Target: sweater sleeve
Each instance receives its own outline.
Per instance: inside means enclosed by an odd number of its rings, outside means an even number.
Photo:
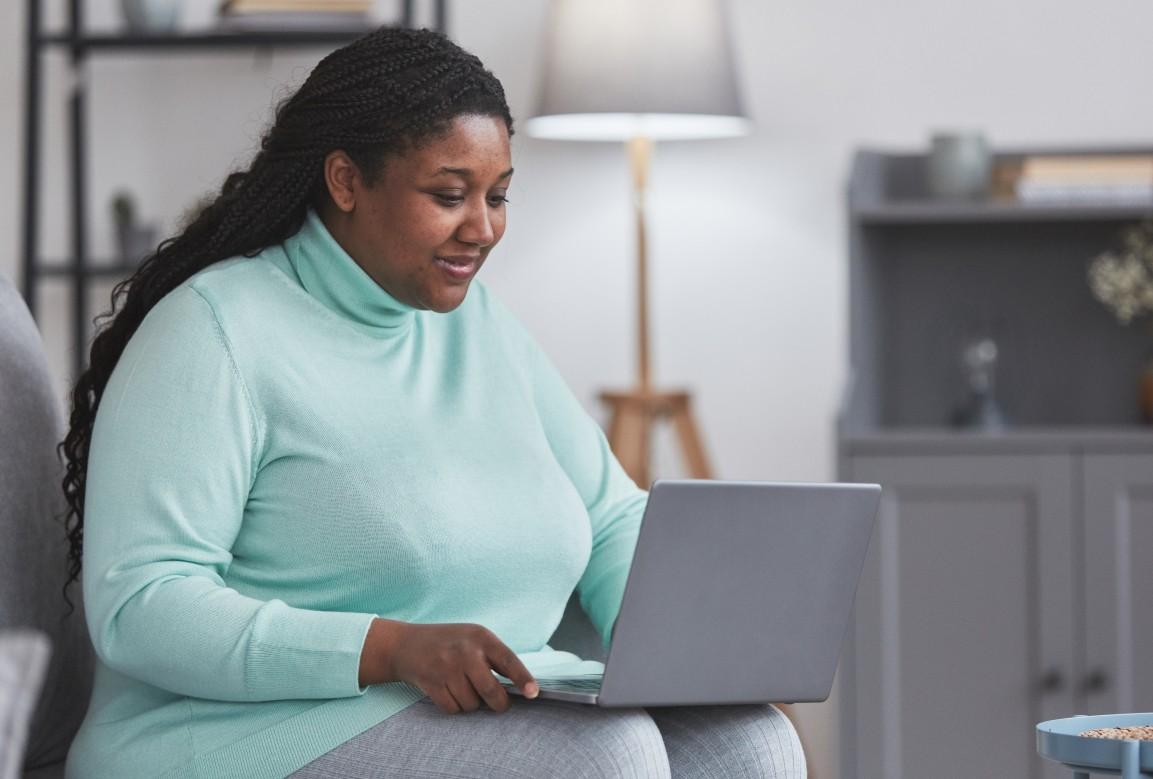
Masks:
[[[612,632],[620,607],[648,494],[637,487],[625,472],[612,452],[600,427],[581,405],[545,354],[534,344],[532,361],[534,393],[541,422],[554,454],[581,496],[591,521],[592,545],[589,563],[577,586],[582,606],[601,636],[605,649],[611,644]]]
[[[255,600],[227,587],[224,579],[261,454],[265,429],[248,393],[223,330],[207,300],[187,285],[166,296],[151,310],[123,352],[102,396],[91,438],[85,502],[83,585],[89,629],[99,658],[116,671],[178,694],[231,701],[345,697],[363,693],[358,683],[359,657],[373,614],[325,612],[291,607],[281,600]]]

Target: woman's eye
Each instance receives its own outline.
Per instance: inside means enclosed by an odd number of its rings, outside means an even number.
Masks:
[[[448,206],[457,206],[465,201],[465,196],[451,193],[434,193],[434,197],[443,205]],[[490,207],[500,207],[508,202],[507,196],[501,195],[492,195],[487,197],[487,201]]]

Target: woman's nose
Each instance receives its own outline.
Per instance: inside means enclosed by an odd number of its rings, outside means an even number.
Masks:
[[[490,245],[495,240],[495,232],[487,203],[483,203],[478,206],[473,206],[469,208],[465,219],[458,229],[457,238],[462,242],[483,247]]]

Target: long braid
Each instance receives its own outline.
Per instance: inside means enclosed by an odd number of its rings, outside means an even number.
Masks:
[[[227,175],[218,195],[182,233],[161,243],[130,278],[113,287],[110,309],[97,318],[98,331],[90,350],[89,367],[81,374],[73,390],[69,432],[57,449],[67,461],[63,487],[69,508],[63,517],[70,545],[65,595],[81,571],[87,466],[93,426],[103,392],[124,349],[149,311],[167,294],[200,270],[228,258],[254,255],[299,231],[310,205],[319,205],[324,196],[323,165],[328,153],[340,149],[348,153],[372,185],[386,157],[442,134],[457,115],[480,114],[502,118],[512,133],[512,121],[500,82],[474,57],[437,32],[382,28],[324,57],[297,92],[281,103],[248,169]]]

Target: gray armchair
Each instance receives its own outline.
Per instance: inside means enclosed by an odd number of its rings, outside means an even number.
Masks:
[[[66,572],[66,540],[60,518],[65,507],[61,485],[63,470],[54,448],[63,436],[63,420],[43,352],[40,335],[20,295],[6,278],[0,275],[0,632],[32,628],[48,637],[52,653],[28,735],[24,765],[29,778],[63,777],[63,764],[69,744],[85,713],[91,687],[93,655],[85,626],[79,586],[70,592],[76,608],[70,615],[61,590]]]
[[[25,763],[26,779],[62,778],[67,749],[85,713],[91,688],[93,653],[84,623],[80,587],[74,585],[69,593],[77,608],[69,615],[61,590],[67,568],[65,535],[60,520],[65,507],[61,485],[63,470],[55,448],[65,432],[58,401],[54,392],[39,333],[22,298],[9,281],[0,274],[0,632],[31,628],[48,635],[53,653],[28,738]],[[603,659],[597,633],[573,596],[551,644],[590,659]]]

